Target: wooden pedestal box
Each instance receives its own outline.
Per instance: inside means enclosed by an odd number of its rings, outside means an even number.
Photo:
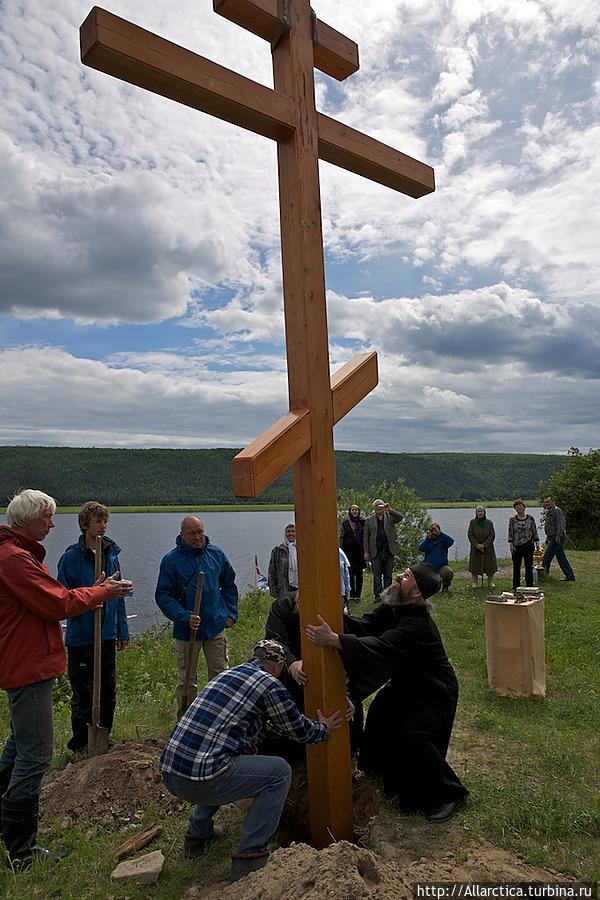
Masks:
[[[546,685],[544,643],[544,598],[521,603],[485,601],[485,616],[488,682],[490,688],[503,696],[544,698],[546,694]]]

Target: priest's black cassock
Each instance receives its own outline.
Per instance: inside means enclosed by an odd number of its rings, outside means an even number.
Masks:
[[[461,800],[469,793],[446,760],[458,698],[458,682],[446,654],[440,634],[425,602],[396,605],[385,602],[362,618],[344,617],[344,634],[339,635],[342,661],[358,695],[363,699],[379,689],[369,708],[361,744],[358,768],[382,778],[386,794],[398,797],[401,807],[410,812],[427,812],[446,803]]]

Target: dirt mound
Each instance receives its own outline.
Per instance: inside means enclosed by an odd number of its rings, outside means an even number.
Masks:
[[[159,770],[159,761],[164,742],[152,739],[137,742],[131,741],[119,744],[103,755],[88,758],[69,764],[62,770],[47,777],[42,796],[42,805],[58,817],[79,824],[99,823],[105,826],[120,826],[136,820],[138,812],[150,802],[154,802],[158,807],[166,812],[183,809],[183,805],[164,788]]]
[[[248,876],[239,882],[228,885],[222,883],[217,886],[197,885],[188,890],[184,896],[188,900],[280,900],[287,897],[301,897],[305,900],[360,900],[367,897],[376,900],[400,900],[411,897],[414,882],[453,881],[507,881],[558,880],[555,874],[529,866],[516,858],[496,849],[483,846],[466,849],[467,859],[461,863],[449,858],[438,860],[422,860],[411,865],[402,867],[367,850],[346,842],[339,842],[319,851],[304,844],[299,844],[274,852],[265,868]]]

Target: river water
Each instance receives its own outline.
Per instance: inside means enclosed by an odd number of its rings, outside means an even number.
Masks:
[[[140,634],[152,625],[163,625],[166,620],[154,602],[154,593],[160,560],[174,545],[182,517],[182,513],[113,513],[110,518],[108,534],[122,549],[120,556],[123,576],[134,581],[135,597],[128,601],[128,612],[136,617],[129,622],[131,634]],[[236,572],[240,594],[255,585],[254,556],[258,557],[259,569],[266,575],[271,549],[282,540],[285,525],[293,520],[293,512],[267,511],[225,512],[201,513],[209,540],[223,549]],[[428,509],[431,518],[439,523],[443,531],[455,538],[455,544],[448,553],[451,560],[462,559],[468,556],[467,528],[475,509],[463,509]],[[44,542],[47,551],[46,562],[52,574],[56,574],[57,563],[65,547],[79,539],[79,531],[76,514],[59,514],[54,517],[55,526]],[[509,518],[515,512],[511,506],[488,510],[496,532],[496,552],[499,557],[509,556],[506,538]],[[534,517],[539,526],[541,508],[527,508]],[[5,516],[0,521],[5,524]]]

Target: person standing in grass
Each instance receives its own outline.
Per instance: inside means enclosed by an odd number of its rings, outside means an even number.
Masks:
[[[363,571],[366,566],[363,547],[363,542],[365,519],[361,514],[358,505],[353,503],[348,510],[348,516],[341,524],[339,539],[340,546],[349,560],[350,592],[350,601],[360,602],[361,598],[363,582]]]
[[[468,539],[470,544],[469,571],[471,575],[473,588],[477,588],[479,584],[478,577],[487,575],[488,588],[491,592],[495,588],[494,579],[497,569],[497,561],[494,547],[495,533],[493,523],[487,518],[485,507],[477,506],[475,510],[475,517],[470,522],[468,528]]]
[[[63,858],[65,853],[49,851],[37,843],[39,800],[43,776],[51,765],[53,746],[52,696],[54,679],[66,672],[66,659],[60,621],[85,612],[113,599],[131,592],[132,584],[112,576],[92,586],[69,590],[51,576],[44,564],[45,550],[41,543],[54,526],[53,518],[56,508],[54,499],[41,491],[27,489],[13,497],[6,510],[7,526],[0,526],[0,687],[7,692],[10,723],[10,733],[0,756],[0,829],[10,864],[16,869],[26,869],[34,860],[45,861]]]
[[[373,514],[366,519],[364,527],[363,540],[364,561],[372,564],[373,578],[374,601],[379,603],[382,590],[391,584],[395,557],[399,551],[399,543],[396,533],[395,526],[402,522],[404,516],[391,508],[390,504],[379,498],[373,500]]]
[[[552,559],[556,556],[557,561],[565,577],[564,581],[575,582],[575,575],[565,553],[564,546],[566,539],[566,526],[564,514],[556,504],[552,496],[547,496],[543,502],[546,513],[544,523],[546,538],[546,548],[542,562],[546,575],[549,575]]]
[[[268,584],[270,595],[276,599],[288,597],[298,590],[298,566],[295,523],[288,523],[284,530],[284,541],[272,549],[268,569]]]
[[[183,518],[176,541],[176,547],[162,558],[155,594],[155,601],[166,617],[172,621],[177,667],[177,680],[176,693],[178,708],[178,718],[186,711],[188,699],[196,695],[198,658],[202,647],[206,660],[208,680],[213,678],[228,667],[228,658],[226,630],[234,626],[238,616],[238,591],[235,582],[235,573],[223,550],[210,542],[201,519],[193,515]],[[205,572],[199,616],[194,613],[195,595],[200,572]],[[186,684],[187,650],[191,639],[193,643],[190,684]]]
[[[110,513],[107,507],[96,500],[83,503],[78,516],[78,523],[82,533],[78,541],[66,549],[58,564],[58,580],[69,589],[91,586],[95,581],[95,556],[96,538],[101,537],[101,569],[107,576],[118,575],[120,568],[119,559],[120,547],[105,534]],[[68,658],[68,673],[72,691],[71,710],[72,735],[66,746],[72,751],[87,750],[88,726],[92,719],[94,650],[94,612],[86,612],[68,620],[65,640]],[[106,602],[102,611],[101,652],[100,726],[111,732],[116,706],[116,651],[125,649],[129,640],[125,599],[119,598]]]
[[[513,569],[512,586],[514,590],[519,587],[521,574],[521,563],[523,560],[525,571],[525,580],[526,586],[533,586],[533,558],[534,548],[537,549],[539,545],[539,539],[535,519],[525,512],[526,508],[524,501],[519,498],[512,503],[516,514],[509,519],[508,534],[509,549],[512,557]]]

